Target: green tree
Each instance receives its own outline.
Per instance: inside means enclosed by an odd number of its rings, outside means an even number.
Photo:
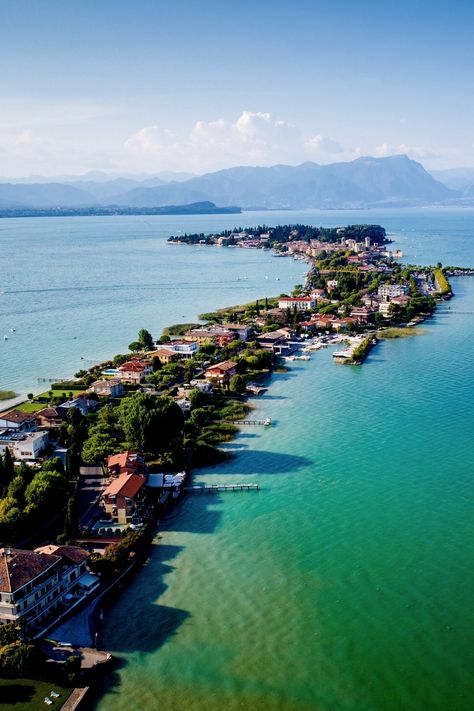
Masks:
[[[67,483],[65,478],[60,473],[53,471],[39,471],[25,490],[25,500],[27,504],[35,504],[51,512],[55,510],[57,511],[64,506],[64,495]]]
[[[143,328],[138,333],[138,340],[142,345],[144,350],[152,350],[154,346],[153,338],[149,331]]]
[[[122,401],[119,407],[119,421],[122,427],[129,445],[140,450],[149,451],[155,454],[161,453],[168,448],[173,440],[181,435],[184,422],[183,414],[181,410],[171,398],[165,397],[157,397],[149,393],[137,392]]]
[[[82,451],[82,458],[85,463],[90,465],[102,463],[106,457],[112,453],[116,447],[116,441],[109,433],[105,432],[95,431],[85,442]]]
[[[2,494],[6,492],[10,483],[13,479],[15,475],[14,463],[9,447],[6,447],[3,457],[3,471],[1,472],[3,481]]]
[[[229,388],[232,393],[237,394],[244,394],[246,387],[246,383],[245,379],[242,375],[236,374],[230,379]]]

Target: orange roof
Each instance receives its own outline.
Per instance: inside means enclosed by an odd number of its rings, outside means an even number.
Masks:
[[[109,456],[107,462],[109,468],[117,466],[121,467],[133,465],[138,466],[142,466],[144,462],[143,454],[128,450],[117,454]]]
[[[236,363],[230,360],[213,365],[208,368],[207,367],[207,371],[217,370],[224,371],[230,370],[236,367]]]
[[[106,496],[114,496],[121,495],[132,499],[145,484],[145,477],[137,474],[128,474],[126,473],[121,475],[116,479],[104,490],[103,495]]]

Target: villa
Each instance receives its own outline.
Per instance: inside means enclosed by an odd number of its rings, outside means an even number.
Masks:
[[[221,386],[229,383],[231,377],[236,374],[236,362],[229,360],[214,365],[207,368],[205,372],[205,378],[216,384]]]
[[[299,311],[307,311],[313,309],[316,305],[316,300],[312,297],[301,296],[299,297],[281,297],[278,302],[278,308],[283,309],[295,309]]]
[[[144,501],[146,490],[146,479],[143,475],[123,473],[109,485],[102,494],[101,501],[106,513],[116,522],[120,524],[128,524],[132,522],[132,517],[136,514],[140,504]]]

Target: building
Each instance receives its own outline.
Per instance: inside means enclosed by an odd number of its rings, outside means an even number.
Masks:
[[[58,406],[56,407],[48,407],[36,412],[35,417],[37,427],[47,429],[59,428],[67,419],[68,409],[62,406]]]
[[[76,408],[80,411],[82,415],[86,415],[92,412],[95,412],[99,406],[99,402],[98,399],[90,397],[85,393],[80,393],[75,397],[61,404],[61,407],[66,408],[64,409]]]
[[[205,378],[216,384],[221,386],[229,383],[231,377],[236,374],[236,362],[229,360],[208,367],[205,372]]]
[[[350,316],[354,319],[361,324],[366,324],[372,316],[372,311],[365,306],[354,306],[351,310]]]
[[[145,486],[146,482],[146,477],[136,474],[130,474],[124,473],[112,481],[111,483],[104,491],[101,498],[105,511],[114,521],[120,524],[130,524],[134,515],[138,513],[140,509],[140,505],[144,502],[146,490]]]
[[[408,286],[397,284],[383,284],[378,287],[378,296],[385,300],[389,300],[396,297],[408,294],[409,290]]]
[[[118,476],[122,474],[129,474],[133,473],[138,474],[145,474],[145,456],[141,453],[127,450],[118,454],[108,456],[107,467],[109,475],[114,476]]]
[[[215,325],[200,329],[193,329],[185,333],[184,338],[185,340],[190,342],[195,341],[200,345],[210,342],[214,343],[222,347],[233,341],[236,337],[232,331],[219,325]]]
[[[299,297],[283,297],[279,298],[278,304],[278,308],[283,309],[295,309],[299,311],[307,311],[313,309],[316,305],[316,300],[312,297],[301,296]]]
[[[259,335],[256,339],[259,346],[260,347],[275,354],[280,354],[289,350],[288,343],[291,334],[289,330],[290,329],[283,328]]]
[[[0,413],[0,428],[14,429],[20,431],[35,429],[36,426],[34,413],[28,413],[18,410],[12,410],[8,412]]]
[[[121,382],[120,378],[113,378],[109,380],[100,380],[96,381],[90,386],[90,390],[100,396],[107,397],[119,397],[123,395],[125,391]]]
[[[223,323],[223,328],[233,333],[234,338],[238,338],[244,342],[248,339],[250,331],[249,327],[245,324],[233,323]]]
[[[199,350],[199,343],[195,340],[191,340],[177,339],[162,344],[162,348],[164,348],[178,355],[179,359],[184,359],[184,360],[193,358]]]
[[[52,544],[35,548],[34,551],[41,554],[56,555],[61,558],[60,567],[60,584],[61,588],[64,593],[64,601],[70,603],[91,592],[99,586],[99,578],[88,571],[87,563],[91,555],[90,552],[77,546]]]
[[[179,360],[179,354],[172,350],[168,348],[161,348],[154,351],[149,354],[152,358],[156,357],[161,364],[168,364],[175,361]]]
[[[149,375],[153,372],[152,365],[148,362],[137,359],[135,360],[131,360],[121,365],[118,369],[120,373],[119,376],[122,383],[133,384],[139,384]]]
[[[86,566],[89,553],[75,546],[47,546],[34,551],[6,548],[0,548],[0,622],[20,622],[29,630],[40,629],[52,621],[64,610],[66,605],[82,596],[99,585],[96,577],[87,572]]]
[[[0,454],[3,454],[8,447],[12,456],[15,460],[22,461],[34,461],[40,458],[45,452],[49,439],[48,432],[43,431],[37,432],[25,432],[13,430],[4,430],[0,435]]]

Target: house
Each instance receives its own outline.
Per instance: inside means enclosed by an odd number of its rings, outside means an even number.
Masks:
[[[222,326],[227,330],[234,334],[234,338],[238,338],[243,341],[246,342],[248,339],[250,331],[249,327],[245,324],[233,323],[226,323]]]
[[[300,311],[307,311],[313,309],[316,305],[316,300],[312,297],[301,296],[299,297],[280,297],[278,301],[278,308],[283,309],[288,309]]]
[[[34,413],[28,413],[15,409],[8,412],[0,413],[0,428],[14,429],[20,431],[35,429],[36,426]]]
[[[280,354],[288,349],[288,341],[291,335],[290,330],[285,328],[281,328],[276,330],[259,335],[256,339],[259,346],[263,349],[268,350],[274,353]]]
[[[179,360],[179,354],[172,350],[168,348],[159,348],[149,354],[152,358],[156,356],[161,364],[167,364]]]
[[[187,341],[196,341],[200,345],[210,342],[214,343],[222,347],[233,341],[236,337],[232,331],[219,325],[215,325],[200,329],[193,329],[185,333],[184,338]]]
[[[68,409],[61,406],[55,407],[47,407],[35,413],[35,418],[37,427],[47,429],[53,429],[61,426],[61,424],[67,420]]]
[[[0,622],[21,622],[29,628],[33,626],[40,626],[50,614],[59,608],[61,604],[62,594],[60,587],[60,575],[61,559],[59,555],[42,554],[27,550],[0,548]]]
[[[48,444],[49,438],[48,432],[43,431],[35,432],[25,432],[13,430],[0,431],[0,454],[3,454],[8,447],[14,459],[20,461],[34,461],[41,457],[44,453]]]
[[[60,586],[64,593],[64,602],[71,602],[80,597],[91,592],[98,587],[100,581],[98,577],[88,571],[87,563],[91,556],[90,552],[78,546],[68,545],[60,545],[52,544],[35,548],[34,551],[41,554],[56,555],[61,558],[60,569]]]
[[[119,376],[122,383],[133,384],[139,384],[149,375],[153,372],[153,366],[148,362],[137,359],[133,359],[123,364],[119,368]]]
[[[123,474],[129,474],[133,473],[138,474],[145,474],[145,459],[142,453],[127,450],[118,454],[108,456],[107,467],[109,475],[116,476]]]
[[[61,404],[61,408],[62,407],[66,409],[75,408],[79,409],[82,415],[86,415],[92,412],[95,412],[99,406],[99,401],[95,398],[89,398],[86,393],[80,393],[75,397]]]
[[[61,613],[71,597],[77,598],[95,589],[99,583],[98,579],[87,571],[87,561],[91,554],[83,549],[75,546],[63,546],[53,545],[39,548],[34,551],[8,548],[0,548],[0,623],[11,622],[21,623],[28,630],[43,627]]]
[[[317,328],[324,329],[328,329],[331,325],[334,320],[336,320],[336,316],[333,314],[319,314],[314,317],[314,324]]]
[[[190,385],[194,388],[198,389],[199,391],[203,393],[208,394],[212,393],[212,385],[209,381],[203,380],[194,379],[190,381]]]
[[[125,393],[124,389],[120,379],[118,378],[113,378],[109,380],[100,380],[96,381],[90,386],[90,390],[100,396],[109,397],[119,397]]]
[[[177,354],[180,359],[190,359],[194,357],[199,350],[199,344],[197,341],[193,340],[176,339],[162,344],[162,348],[163,348]]]
[[[120,524],[128,524],[132,522],[132,518],[138,511],[145,498],[146,487],[145,489],[146,479],[143,475],[124,473],[112,481],[102,494],[101,500],[107,514],[115,521]]]
[[[221,386],[229,383],[231,377],[236,374],[236,362],[229,360],[208,367],[205,372],[205,378],[216,384]]]
[[[350,315],[351,317],[361,324],[366,324],[372,316],[373,311],[365,306],[356,306],[352,307]]]

